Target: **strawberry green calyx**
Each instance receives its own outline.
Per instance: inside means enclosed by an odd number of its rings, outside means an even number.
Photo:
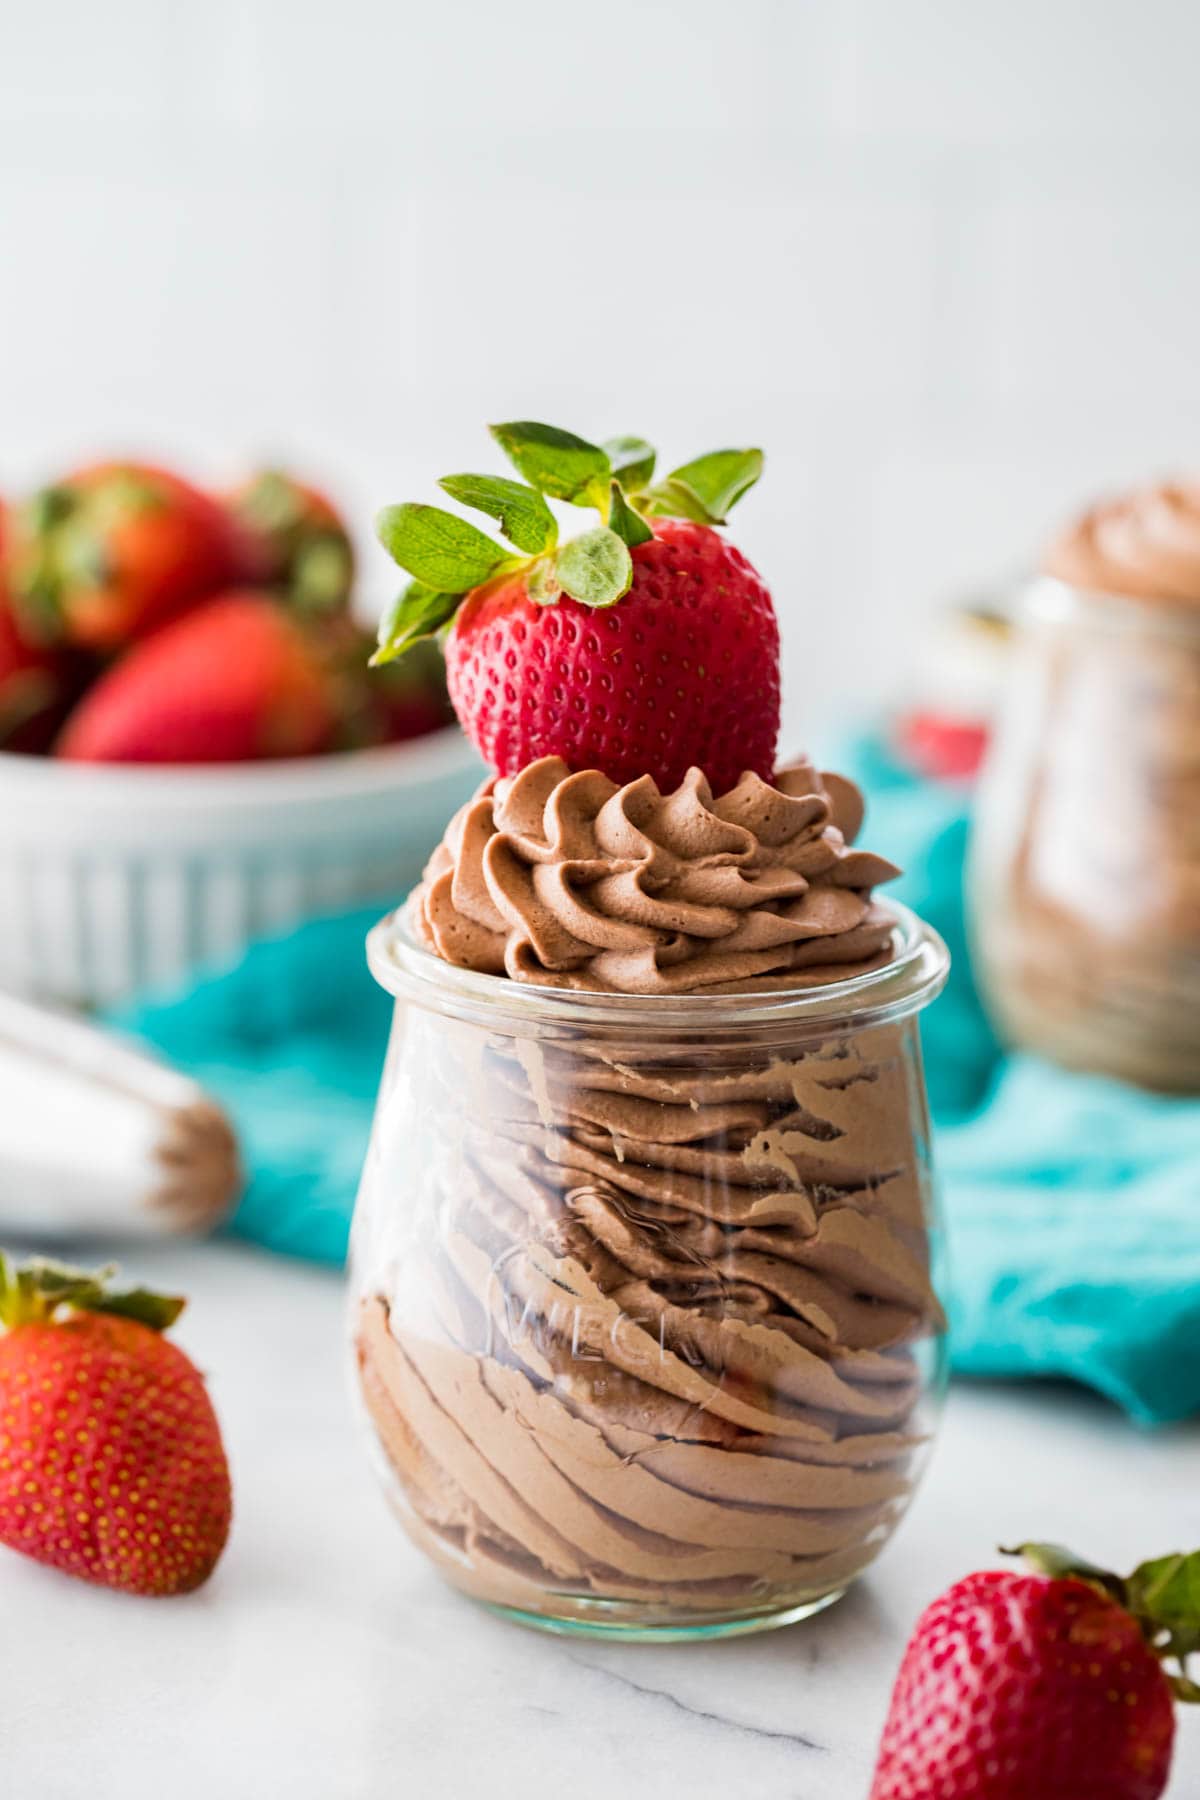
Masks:
[[[86,484],[70,481],[40,489],[17,510],[16,548],[13,556],[12,585],[14,602],[28,635],[35,641],[53,643],[64,635],[68,597],[74,592],[102,589],[113,578],[112,537],[127,518],[164,512],[170,496],[151,472],[115,464],[97,481]]]
[[[644,440],[635,436],[622,436],[606,440],[603,448],[609,459],[612,476],[621,483],[626,491],[632,494],[640,492],[650,484],[656,463],[656,450]]]
[[[377,534],[390,555],[413,579],[382,620],[373,665],[393,661],[421,639],[449,629],[466,594],[515,573],[522,574],[529,597],[540,605],[554,605],[563,594],[594,609],[613,606],[630,590],[634,573],[630,551],[654,536],[649,518],[675,516],[708,526],[724,525],[728,511],[762,474],[761,450],[719,450],[680,466],[655,485],[656,450],[634,435],[608,439],[603,446],[538,421],[509,421],[488,428],[523,480],[468,473],[445,477],[439,484],[452,498],[495,519],[517,555],[458,516],[430,506],[406,504],[384,508],[377,519]],[[548,499],[599,511],[601,525],[562,545]]]
[[[463,601],[464,594],[444,592],[414,579],[407,585],[381,618],[376,649],[369,660],[370,666],[377,667],[394,662],[406,654],[415,644],[440,634],[453,620]]]
[[[614,478],[611,484],[611,497],[609,513],[609,530],[614,533],[631,549],[639,543],[649,541],[653,536],[653,531],[644,518],[627,501],[620,482]]]
[[[497,520],[503,533],[516,548],[536,556],[555,549],[558,541],[558,524],[543,495],[534,488],[505,477],[465,474],[442,478],[438,485],[453,498],[472,509],[485,512]]]
[[[42,489],[23,504],[18,513],[17,548],[11,576],[14,603],[28,636],[35,642],[54,643],[62,634],[63,595],[73,586],[96,587],[111,574],[101,532],[82,495],[67,485]]]
[[[1032,1569],[1052,1579],[1076,1579],[1097,1588],[1134,1617],[1149,1648],[1161,1659],[1176,1663],[1176,1671],[1167,1676],[1176,1699],[1188,1703],[1200,1703],[1200,1685],[1188,1675],[1188,1657],[1200,1652],[1200,1550],[1189,1553],[1173,1553],[1141,1563],[1127,1578],[1095,1565],[1059,1545],[1031,1542],[1000,1553],[1023,1558]]]
[[[603,515],[607,509],[608,490],[613,468],[605,449],[559,428],[532,421],[517,421],[488,426],[490,433],[520,473],[534,488],[551,498],[571,504],[596,507]]]
[[[615,604],[628,590],[633,580],[633,568],[628,545],[616,532],[605,525],[579,535],[563,546],[556,559],[554,572],[563,591],[581,603],[594,608],[603,608]]]
[[[304,522],[304,508],[302,496],[295,484],[282,470],[264,469],[257,473],[237,496],[237,510],[241,518],[254,529],[266,535],[283,537],[297,531]]]
[[[649,510],[655,513],[688,517],[700,524],[724,525],[729,511],[761,476],[764,460],[761,450],[719,450],[684,465],[671,473],[659,487],[649,489],[645,497]]]
[[[160,1332],[168,1330],[187,1304],[182,1297],[164,1295],[144,1288],[112,1289],[108,1286],[118,1271],[113,1264],[90,1272],[36,1257],[18,1266],[0,1250],[0,1323],[10,1330],[31,1323],[52,1323],[75,1311],[129,1318]]]
[[[269,571],[272,582],[286,580],[289,599],[299,613],[317,616],[338,610],[346,603],[353,583],[353,552],[342,524],[322,497],[300,486],[291,476],[279,469],[259,470],[233,498],[235,517],[269,546],[273,565]]]
[[[414,502],[385,507],[376,518],[377,535],[388,553],[417,580],[430,587],[462,594],[487,581],[518,561],[470,523],[435,507]]]
[[[292,576],[292,598],[298,613],[310,615],[322,615],[337,609],[344,603],[353,579],[352,557],[346,542],[333,531],[313,535],[296,553]]]

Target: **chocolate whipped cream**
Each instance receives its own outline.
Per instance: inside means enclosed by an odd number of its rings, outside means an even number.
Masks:
[[[976,914],[983,975],[993,1008],[1012,1039],[1060,1060],[1162,1089],[1200,1092],[1200,574],[1200,484],[1163,484],[1093,509],[1060,538],[1047,557],[1046,571],[1080,590],[1069,611],[1032,612],[1018,646],[1008,707],[981,800],[976,837]],[[1114,608],[1104,595],[1131,603]]]
[[[712,1032],[691,1045],[597,1006],[595,1029],[538,1033],[504,1010],[502,981],[492,1030],[413,1006],[390,1068],[355,1231],[361,1291],[357,1346],[362,1389],[406,1528],[455,1582],[477,1597],[535,1615],[661,1622],[770,1613],[835,1593],[879,1551],[909,1499],[927,1427],[919,1408],[941,1319],[931,1286],[924,1106],[913,1019],[862,1030],[838,1021],[761,1030],[725,1024],[724,994],[840,980],[888,960],[892,933],[869,888],[895,871],[880,858],[848,848],[863,811],[852,785],[797,764],[772,787],[751,776],[715,800],[698,772],[665,797],[648,780],[622,788],[549,759],[482,791],[454,820],[410,908],[411,929],[448,962],[527,983],[615,993],[711,995]]]
[[[1164,482],[1101,504],[1088,511],[1052,544],[1044,563],[1046,573],[1086,591],[1166,602],[1200,603],[1200,482]]]
[[[703,774],[694,768],[678,789],[664,796],[649,777],[619,788],[597,771],[572,774],[559,758],[544,758],[510,779],[487,783],[454,818],[412,902],[413,927],[426,947],[457,966],[550,986],[634,994],[718,993],[771,982],[794,987],[841,978],[878,966],[890,956],[892,920],[871,898],[871,887],[899,873],[885,858],[848,847],[862,821],[862,801],[854,784],[800,762],[784,770],[772,785],[749,773],[730,792],[715,799]]]

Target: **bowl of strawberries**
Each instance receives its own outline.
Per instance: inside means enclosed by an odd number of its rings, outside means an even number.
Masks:
[[[211,493],[166,468],[126,460],[79,468],[0,514],[0,987],[86,1005],[110,1001],[233,956],[249,941],[304,917],[400,894],[416,878],[447,812],[471,791],[478,768],[449,708],[440,651],[427,642],[418,661],[368,670],[375,635],[353,615],[354,555],[344,521],[325,495],[280,470],[262,471],[228,492]]]

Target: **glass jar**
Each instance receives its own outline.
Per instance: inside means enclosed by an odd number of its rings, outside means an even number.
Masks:
[[[358,1387],[386,1488],[408,1533],[454,1585],[500,1612],[548,1629],[628,1637],[700,1637],[787,1623],[829,1604],[879,1552],[906,1509],[929,1448],[943,1368],[928,1124],[916,1014],[943,986],[949,959],[937,935],[897,906],[896,957],[887,967],[825,986],[721,996],[640,998],[534,987],[454,968],[419,949],[396,920],[384,920],[368,943],[372,971],[398,1002],[352,1237],[352,1329]]]
[[[1008,693],[978,796],[970,881],[973,926],[984,993],[1001,1029],[1015,1043],[1064,1063],[1162,1090],[1200,1092],[1200,608],[1088,593],[1045,577],[1026,592]]]

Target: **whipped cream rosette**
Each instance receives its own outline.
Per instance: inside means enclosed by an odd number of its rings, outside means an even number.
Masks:
[[[490,782],[455,816],[413,902],[419,939],[448,963],[547,985],[639,994],[730,991],[750,980],[819,981],[868,969],[890,954],[891,920],[870,898],[871,887],[899,873],[886,859],[847,846],[862,819],[862,800],[853,784],[831,775],[828,788],[807,762],[784,769],[772,786],[751,773],[716,800],[700,770],[693,770],[678,790],[662,796],[649,776],[621,788],[596,771],[572,775],[560,758],[545,758],[508,780]]]
[[[1094,506],[1063,532],[1051,546],[1043,563],[1047,574],[1074,587],[1105,594],[1165,602],[1200,603],[1200,482],[1163,482]]]

